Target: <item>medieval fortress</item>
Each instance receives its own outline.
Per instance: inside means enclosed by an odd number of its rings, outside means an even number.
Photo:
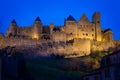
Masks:
[[[62,26],[55,26],[54,23],[50,23],[50,25],[48,26],[44,26],[42,23],[42,22],[39,17],[36,18],[33,25],[28,27],[18,27],[18,26],[15,20],[14,20],[11,22],[9,30],[8,29],[5,36],[1,34],[0,37],[0,48],[8,46],[22,46],[22,48],[31,47],[31,49],[35,49],[32,47],[36,47],[37,46],[38,48],[36,53],[39,54],[46,54],[48,55],[52,53],[57,54],[63,54],[69,56],[81,56],[90,54],[93,51],[107,51],[110,49],[114,48],[118,45],[120,44],[120,41],[114,40],[113,37],[113,33],[111,29],[107,29],[103,30],[100,25],[101,23],[100,18],[100,14],[99,12],[95,12],[92,17],[92,22],[90,22],[85,14],[83,14],[79,20],[80,21],[76,21],[71,14],[64,21],[64,25]]]

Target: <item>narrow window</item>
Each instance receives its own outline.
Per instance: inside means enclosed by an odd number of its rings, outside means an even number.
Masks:
[[[93,27],[92,30],[93,31],[94,31]]]
[[[86,35],[87,36],[88,36],[87,32]]]

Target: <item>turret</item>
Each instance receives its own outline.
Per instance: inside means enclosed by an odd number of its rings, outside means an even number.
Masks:
[[[66,34],[70,34],[74,36],[72,37],[75,38],[77,34],[77,25],[76,20],[72,17],[74,16],[70,15],[69,16],[65,21],[66,33]]]
[[[10,25],[10,34],[13,36],[17,35],[17,31],[18,27],[16,22],[15,19],[13,19]]]
[[[34,39],[39,39],[41,34],[42,34],[42,23],[39,17],[38,16],[35,20],[33,28],[33,32],[32,37]]]
[[[40,33],[41,35],[42,31],[42,23],[39,17],[39,15],[35,20],[34,24],[35,32]]]
[[[54,26],[54,23],[50,23],[50,34],[52,35],[53,30]]]
[[[66,26],[70,25],[74,25],[76,22],[76,21],[73,17],[72,15],[69,15],[67,19],[65,20],[65,24]]]
[[[103,41],[105,41],[109,42],[113,41],[113,33],[111,29],[107,29],[103,31],[103,39],[102,37]]]
[[[95,12],[93,15],[92,20],[95,25],[95,38],[97,41],[101,41],[101,34],[100,21],[100,13],[99,12]]]

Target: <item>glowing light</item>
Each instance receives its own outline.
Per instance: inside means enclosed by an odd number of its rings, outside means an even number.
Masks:
[[[102,41],[101,38],[102,37],[98,37],[97,41]]]
[[[39,38],[37,34],[34,34],[32,37],[32,39],[38,39]]]

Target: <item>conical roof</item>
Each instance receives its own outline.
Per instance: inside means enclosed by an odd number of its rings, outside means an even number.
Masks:
[[[14,18],[11,22],[12,23],[16,24],[16,22]]]
[[[69,15],[67,19],[65,20],[70,21],[76,21],[72,15]]]
[[[112,29],[108,28],[109,29],[104,30],[104,33],[110,31],[112,32]]]
[[[36,21],[40,21],[41,22],[39,15],[35,20]]]

